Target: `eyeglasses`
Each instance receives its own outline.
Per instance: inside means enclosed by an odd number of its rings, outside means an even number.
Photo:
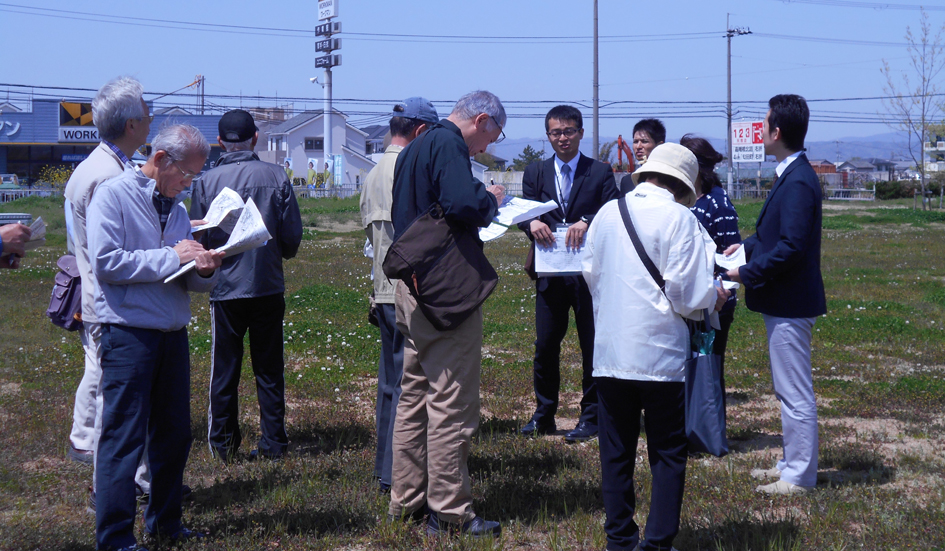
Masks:
[[[172,161],[172,164],[179,170],[182,175],[184,180],[193,180],[198,174],[187,172],[182,169],[178,166],[177,161]]]
[[[502,142],[505,138],[504,130],[502,130],[502,127],[495,118],[491,115],[489,115],[490,117],[496,125],[500,130],[500,134],[492,143],[496,144]]]
[[[569,127],[564,129],[556,129],[545,133],[552,138],[559,138],[563,136],[568,138],[572,138],[577,135],[581,130],[573,127]]]
[[[134,120],[143,121],[143,120],[147,119],[149,123],[153,122],[154,118],[154,114],[144,115],[143,117],[134,119]]]

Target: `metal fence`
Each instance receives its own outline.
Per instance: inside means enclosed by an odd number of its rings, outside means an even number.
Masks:
[[[855,201],[859,200],[866,201],[875,201],[875,185],[872,189],[833,187],[824,187],[824,200],[838,200]]]
[[[62,196],[63,194],[62,190],[46,189],[22,189],[20,190],[0,190],[0,203],[5,203],[26,197],[35,196],[41,197]]]
[[[349,183],[327,187],[293,186],[294,191],[297,198],[326,198],[330,197],[339,198],[347,198],[359,194],[361,190],[361,184]]]

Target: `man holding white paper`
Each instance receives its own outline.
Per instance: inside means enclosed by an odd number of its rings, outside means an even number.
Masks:
[[[763,136],[766,155],[774,155],[779,162],[776,172],[778,176],[759,214],[755,234],[745,240],[742,247],[747,257],[747,263],[726,272],[731,279],[746,286],[746,307],[762,314],[766,326],[774,391],[781,404],[783,440],[783,457],[774,468],[753,470],[752,476],[771,482],[757,487],[758,491],[770,494],[793,494],[806,492],[816,485],[818,464],[818,428],[816,400],[812,380],[811,355],[812,330],[817,317],[826,313],[825,291],[820,266],[822,211],[822,193],[819,181],[804,152],[804,143],[809,121],[809,110],[805,100],[797,95],[779,95],[769,99],[769,110],[763,123]],[[724,252],[730,257],[740,246],[733,245]]]
[[[210,146],[197,128],[186,124],[164,128],[152,141],[153,153],[141,169],[128,164],[122,174],[99,185],[88,208],[88,252],[99,291],[94,297],[95,314],[101,326],[103,412],[96,456],[96,536],[98,549],[135,547],[134,527],[136,514],[135,473],[143,454],[147,454],[152,477],[151,494],[145,514],[145,529],[150,535],[172,541],[201,537],[181,524],[182,477],[191,444],[190,413],[190,352],[186,327],[191,317],[189,291],[210,291],[225,253],[209,250],[190,238],[191,225],[179,196],[205,164]],[[196,260],[196,270],[167,285],[163,279],[191,260]]]
[[[261,438],[250,457],[280,458],[285,454],[288,443],[285,422],[283,323],[285,310],[283,260],[295,257],[303,235],[300,212],[288,175],[282,167],[261,161],[253,151],[258,139],[258,132],[251,114],[238,109],[225,113],[218,123],[218,141],[225,151],[212,168],[195,184],[190,214],[192,219],[204,219],[212,201],[221,194],[235,192],[239,195],[229,202],[233,208],[246,201],[231,238],[220,228],[209,229],[200,239],[206,246],[223,249],[245,233],[254,234],[253,222],[261,219],[272,238],[263,246],[235,254],[240,244],[227,251],[228,256],[223,262],[219,279],[210,296],[213,329],[208,440],[211,452],[225,462],[232,459],[241,443],[238,403],[238,387],[244,350],[243,339],[248,330],[250,337],[250,349],[260,411]]]
[[[555,244],[557,227],[566,224],[564,243],[565,249],[578,249],[583,246],[585,233],[599,209],[607,202],[619,196],[614,176],[610,166],[581,155],[578,148],[584,133],[582,113],[572,106],[560,105],[549,110],[545,119],[546,133],[555,152],[555,157],[533,163],[526,168],[523,178],[523,198],[542,202],[553,199],[560,207],[536,218],[520,223],[519,227],[539,246],[549,247]],[[597,436],[597,395],[592,373],[593,363],[594,322],[591,296],[583,276],[578,274],[536,278],[536,334],[534,364],[534,383],[537,405],[536,410],[530,421],[520,431],[527,436],[553,433],[557,429],[554,418],[557,411],[560,380],[560,348],[568,326],[569,310],[574,309],[583,362],[581,413],[578,425],[564,436],[567,442],[582,442]],[[581,272],[578,261],[575,272]]]

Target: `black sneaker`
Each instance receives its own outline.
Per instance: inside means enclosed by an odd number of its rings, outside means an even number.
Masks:
[[[452,535],[467,535],[474,538],[497,537],[501,536],[501,526],[498,522],[485,520],[481,517],[477,516],[473,519],[462,524],[440,521],[436,512],[430,511],[427,527],[427,533],[429,536]]]

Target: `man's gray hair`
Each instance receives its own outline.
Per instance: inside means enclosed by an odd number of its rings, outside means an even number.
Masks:
[[[490,92],[482,90],[478,90],[469,93],[461,97],[455,105],[451,113],[457,115],[463,120],[468,120],[474,118],[480,114],[484,113],[491,116],[500,126],[504,127],[507,120],[506,112],[501,102],[498,97]]]
[[[143,119],[147,114],[142,104],[143,87],[139,81],[130,76],[122,76],[108,82],[99,90],[92,102],[92,109],[93,121],[102,139],[113,141],[121,138],[124,134],[127,121],[133,119]]]
[[[220,140],[223,148],[226,152],[245,151],[253,151],[253,138],[249,139],[241,142],[231,142],[224,140]]]
[[[165,151],[171,161],[182,161],[192,154],[202,154],[206,159],[210,151],[210,145],[199,129],[191,125],[181,124],[164,127],[152,141],[152,157],[159,151]]]

